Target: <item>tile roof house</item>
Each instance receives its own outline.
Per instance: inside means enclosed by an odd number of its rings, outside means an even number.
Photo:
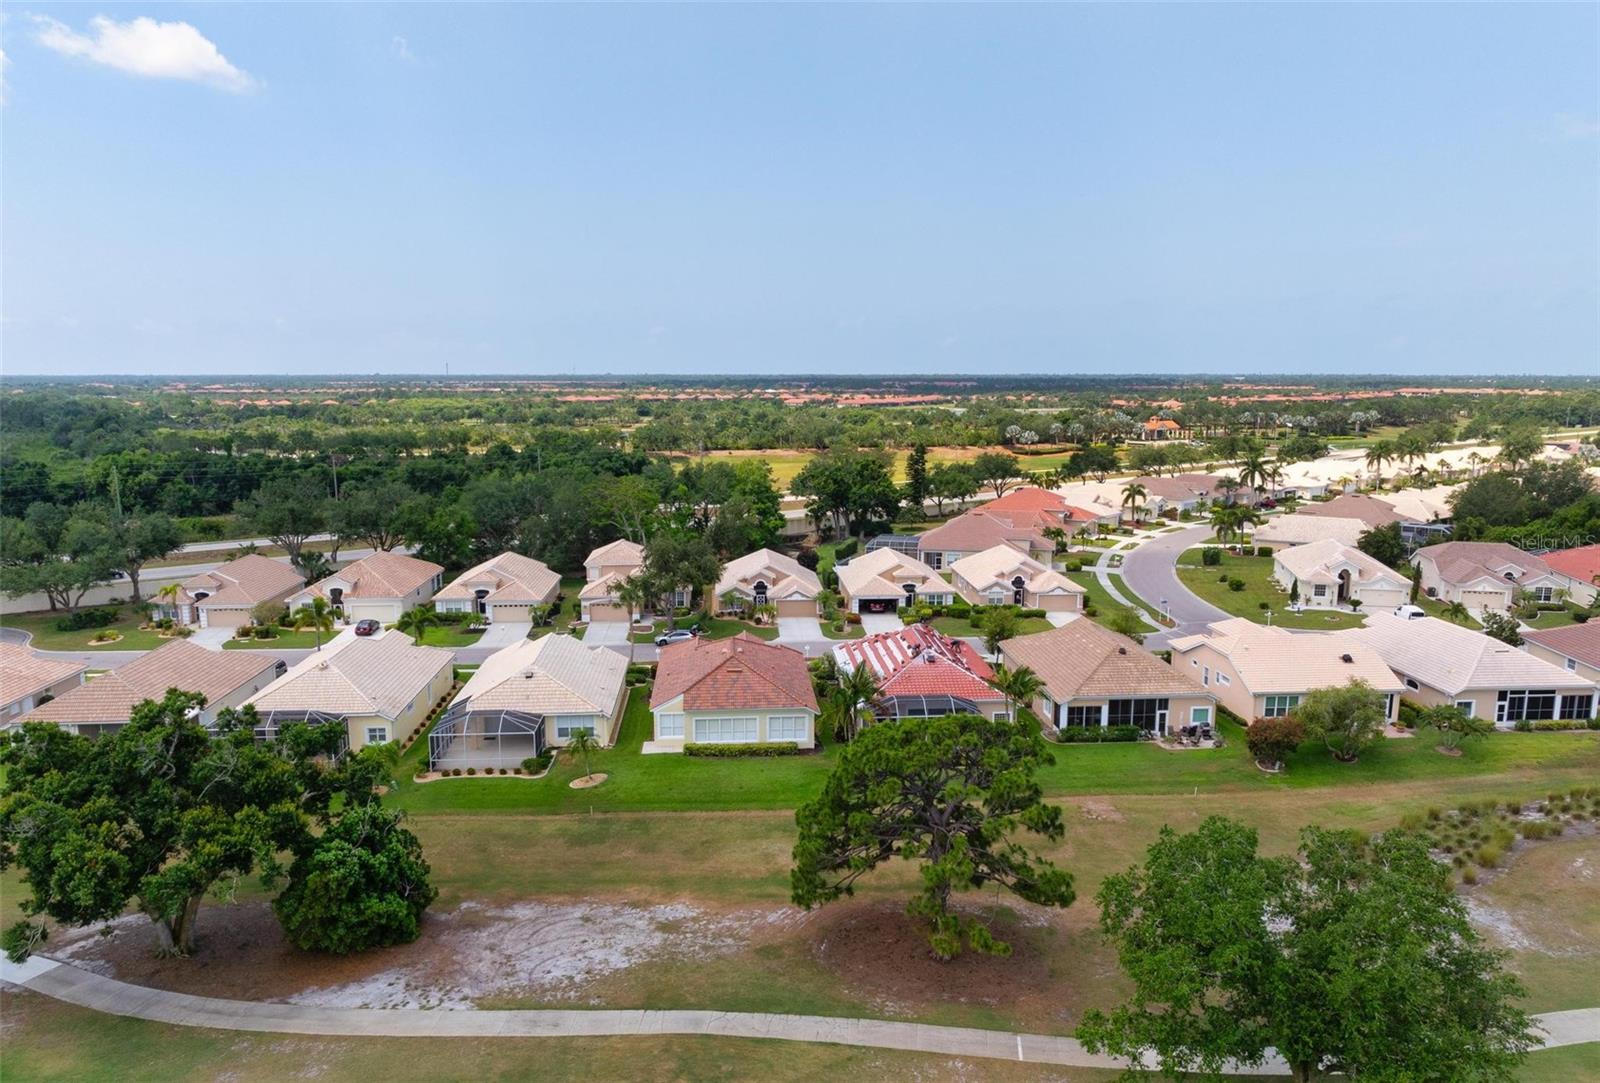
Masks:
[[[1546,629],[1530,629],[1520,632],[1524,641],[1523,649],[1535,657],[1556,665],[1589,681],[1600,682],[1600,621],[1591,620],[1584,623]]]
[[[1160,514],[1171,508],[1180,511],[1193,510],[1205,503],[1226,497],[1219,476],[1205,473],[1183,473],[1170,476],[1142,476],[1118,485],[1118,500],[1122,486],[1132,483],[1140,484],[1147,491],[1143,506],[1151,514]]]
[[[1298,512],[1272,515],[1252,531],[1250,543],[1257,546],[1266,545],[1275,550],[1331,538],[1349,547],[1355,547],[1361,535],[1369,529],[1367,523],[1356,518],[1308,515]]]
[[[1515,604],[1519,592],[1526,590],[1538,601],[1551,601],[1566,585],[1542,559],[1506,543],[1453,541],[1419,548],[1412,556],[1423,593],[1445,602],[1460,602],[1470,610],[1507,610]]]
[[[635,615],[618,601],[617,592],[622,583],[640,571],[644,566],[646,554],[643,545],[624,539],[618,539],[592,551],[585,560],[586,581],[579,593],[582,620],[593,622],[628,621]],[[692,589],[686,587],[677,589],[665,602],[675,608],[686,608],[691,602]],[[648,605],[641,609],[653,608]]]
[[[1324,539],[1303,545],[1277,550],[1274,555],[1274,578],[1287,591],[1297,591],[1299,606],[1310,608],[1335,608],[1356,600],[1367,612],[1390,609],[1408,602],[1410,580],[1359,550],[1334,539]]]
[[[572,635],[553,634],[522,641],[491,654],[460,690],[430,736],[430,762],[436,767],[512,766],[549,748],[566,745],[579,731],[589,733],[602,744],[611,745],[617,738],[627,697],[627,658],[609,649],[588,647]]]
[[[1368,617],[1365,626],[1339,633],[1375,651],[1402,680],[1405,698],[1424,706],[1448,704],[1505,729],[1520,720],[1583,719],[1595,717],[1596,689],[1593,681],[1550,661],[1454,623],[1430,617],[1409,620],[1379,612]]]
[[[343,720],[350,749],[402,739],[417,731],[453,684],[453,651],[416,645],[408,635],[392,629],[375,636],[359,637],[347,631],[290,668],[283,678],[247,700],[256,709],[267,732],[274,731],[289,721],[301,721],[318,716]]]
[[[1174,727],[1214,724],[1216,696],[1178,667],[1164,662],[1128,638],[1088,620],[1079,620],[1053,630],[1006,640],[1001,646],[1002,660],[1014,670],[1024,666],[1032,670],[1045,687],[1031,707],[1044,725],[1059,728],[1092,726],[1133,725],[1162,736]]]
[[[160,699],[172,688],[204,694],[207,703],[197,718],[202,725],[211,726],[222,709],[242,706],[252,695],[270,686],[284,667],[276,657],[253,651],[213,651],[183,639],[174,639],[31,710],[25,717],[49,722],[90,737],[127,724],[134,708],[144,700]]]
[[[388,625],[396,622],[405,611],[428,602],[441,585],[443,566],[400,553],[378,552],[355,561],[290,596],[287,603],[292,610],[308,603],[315,597],[324,597],[331,605],[342,607],[347,623],[372,618]]]
[[[1258,717],[1278,717],[1291,713],[1308,692],[1361,679],[1387,696],[1387,718],[1392,722],[1397,716],[1397,703],[1405,686],[1376,649],[1346,637],[1347,633],[1297,633],[1281,627],[1260,625],[1243,618],[1231,618],[1211,624],[1207,633],[1176,638],[1170,642],[1174,667],[1183,668],[1205,688],[1213,690],[1221,703],[1246,723]]]
[[[82,684],[86,666],[82,663],[53,659],[37,654],[30,647],[9,643],[0,643],[0,728],[10,725],[13,719],[30,711],[40,703],[63,695]]]
[[[654,725],[654,740],[646,745],[646,751],[681,751],[684,743],[734,743],[791,742],[808,749],[815,746],[815,722],[818,706],[806,660],[797,650],[763,642],[745,632],[731,638],[718,640],[698,639],[669,645],[662,650],[650,702]]]
[[[283,602],[304,585],[304,578],[287,562],[257,554],[249,554],[192,577],[181,584],[174,604],[179,622],[204,627],[237,627],[251,622],[251,609],[263,602]]]
[[[1369,528],[1399,523],[1405,518],[1391,504],[1366,494],[1349,493],[1324,502],[1310,502],[1301,506],[1294,514],[1303,516],[1359,519]]]
[[[918,538],[918,558],[934,570],[947,569],[957,561],[1003,544],[1037,559],[1049,559],[1055,553],[1055,543],[1043,534],[1044,530],[1060,524],[1039,513],[991,513],[985,506],[966,512],[922,533]]]
[[[935,717],[951,713],[974,713],[989,717],[1003,716],[1007,708],[1005,697],[989,684],[994,671],[970,643],[944,635],[926,624],[912,624],[898,630],[841,642],[832,649],[838,668],[847,673],[866,665],[877,677],[881,694],[877,706],[887,717]]]
[[[1000,544],[957,561],[950,568],[954,590],[972,605],[994,605],[1013,604],[1028,608],[1040,608],[1053,615],[1076,614],[1082,612],[1086,590],[1081,586],[1037,560],[1005,544]]]
[[[933,605],[947,605],[953,598],[953,588],[938,572],[913,557],[890,549],[884,548],[871,551],[835,567],[840,593],[849,612],[860,613],[894,612],[902,606],[923,602]]]
[[[1600,598],[1600,543],[1553,551],[1542,554],[1542,558],[1548,568],[1561,580],[1563,589],[1567,590],[1572,601],[1584,606],[1594,606]]]
[[[468,569],[438,591],[434,598],[435,609],[441,612],[473,612],[486,622],[530,622],[529,606],[553,604],[560,596],[560,576],[540,561],[512,552],[505,552]]]
[[[760,549],[728,562],[713,592],[719,608],[725,607],[724,598],[730,595],[737,597],[743,604],[737,608],[774,604],[779,617],[818,616],[818,596],[823,589],[815,572],[803,566],[794,558],[770,549]]]
[[[1029,523],[1037,516],[1046,516],[1056,525],[1069,526],[1098,520],[1104,517],[1100,511],[1075,506],[1058,492],[1036,486],[1021,486],[996,499],[980,505],[978,510],[1008,518],[1019,524]]]

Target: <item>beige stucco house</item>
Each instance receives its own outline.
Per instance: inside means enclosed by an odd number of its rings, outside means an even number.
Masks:
[[[288,597],[303,588],[304,579],[288,562],[257,554],[249,554],[192,577],[181,584],[172,605],[178,622],[203,627],[237,627],[251,622],[253,607],[264,602],[287,603]]]
[[[485,622],[530,622],[530,606],[554,604],[560,593],[560,576],[541,561],[515,553],[506,552],[470,568],[438,591],[434,598],[435,609],[440,612],[470,612]]]
[[[727,563],[714,591],[719,608],[725,607],[725,598],[731,594],[742,602],[741,608],[773,604],[779,617],[813,617],[819,615],[818,598],[822,588],[816,573],[804,567],[794,558],[770,549],[761,549]]]
[[[1086,595],[1084,588],[1038,560],[1006,544],[1001,544],[959,560],[949,567],[955,592],[972,605],[1016,605],[1026,608],[1039,608],[1051,614],[1081,613]]]
[[[1523,649],[1535,657],[1561,667],[1568,672],[1591,682],[1600,682],[1600,621],[1591,620],[1585,623],[1547,629],[1528,629],[1521,633],[1524,642]]]
[[[1516,602],[1519,592],[1526,591],[1537,601],[1550,602],[1567,585],[1543,560],[1506,543],[1452,541],[1420,548],[1412,555],[1422,591],[1426,596],[1445,602],[1460,602],[1470,610],[1509,610]]]
[[[10,643],[0,643],[0,728],[4,728],[20,716],[25,715],[41,703],[60,697],[82,684],[86,667],[81,663],[50,658],[37,654],[29,647]]]
[[[291,610],[322,596],[330,605],[342,607],[345,621],[352,623],[365,619],[374,619],[384,624],[394,624],[407,610],[430,602],[442,583],[442,566],[407,555],[391,552],[379,552],[353,562],[289,597],[288,604]]]
[[[97,736],[128,723],[134,708],[144,700],[159,700],[172,688],[203,694],[207,701],[196,718],[203,726],[213,726],[221,710],[242,706],[252,696],[269,686],[286,667],[278,658],[255,651],[213,651],[183,639],[175,639],[124,664],[83,683],[28,712],[26,718],[52,722],[85,736]]]
[[[1403,682],[1403,697],[1421,706],[1448,704],[1504,729],[1521,720],[1586,719],[1596,716],[1596,683],[1576,671],[1457,624],[1431,617],[1409,620],[1382,613],[1370,615],[1363,627],[1339,633],[1376,651]]]
[[[1274,578],[1286,592],[1298,587],[1298,604],[1307,608],[1337,608],[1358,600],[1367,612],[1394,608],[1405,603],[1409,596],[1410,580],[1359,550],[1334,539],[1325,539],[1277,551],[1274,555]]]
[[[886,548],[868,552],[835,567],[840,593],[849,612],[860,613],[894,612],[901,607],[923,602],[933,605],[948,605],[953,599],[953,588],[939,573],[915,557]]]
[[[358,637],[348,630],[292,667],[282,679],[246,701],[259,712],[264,731],[273,732],[289,721],[341,720],[344,725],[350,750],[406,738],[423,725],[432,709],[453,687],[453,651],[416,645],[408,635],[392,629],[370,637]]]
[[[1071,534],[1078,526],[1065,525],[1042,514],[1022,509],[994,512],[986,505],[962,514],[919,535],[917,555],[922,562],[936,570],[948,569],[960,560],[1003,544],[1042,561],[1049,561],[1055,552],[1055,543],[1042,532],[1053,527],[1060,527]]]
[[[1132,725],[1160,736],[1189,725],[1214,725],[1216,695],[1176,666],[1165,663],[1130,639],[1088,620],[1079,620],[1048,631],[1010,639],[1001,644],[1001,659],[1009,668],[1029,667],[1042,682],[1045,688],[1030,706],[1043,725],[1056,728],[1099,727]]]
[[[1260,625],[1243,618],[1232,618],[1212,623],[1207,633],[1176,638],[1170,642],[1173,668],[1182,669],[1217,696],[1219,702],[1247,724],[1257,718],[1289,715],[1308,693],[1321,688],[1341,686],[1359,678],[1386,696],[1386,718],[1392,722],[1397,718],[1398,700],[1405,687],[1377,650],[1338,632],[1310,633]]]
[[[697,639],[669,645],[662,650],[650,703],[655,735],[645,751],[681,753],[684,743],[738,744],[788,741],[807,749],[815,746],[815,723],[818,706],[805,657],[793,649],[764,642],[745,632],[731,638],[718,640]]]

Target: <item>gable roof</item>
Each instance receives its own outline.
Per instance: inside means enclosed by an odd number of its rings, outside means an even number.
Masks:
[[[1341,633],[1375,650],[1396,671],[1450,695],[1474,688],[1527,687],[1568,689],[1594,687],[1591,683],[1559,667],[1486,635],[1437,618],[1427,617],[1407,620],[1384,612],[1369,614],[1365,626]]]
[[[345,633],[292,667],[284,677],[246,701],[263,713],[274,711],[319,711],[337,715],[376,715],[392,720],[399,716],[455,658],[451,650],[416,645],[408,635],[392,629],[378,635],[364,638]]]
[[[1521,633],[1524,640],[1538,644],[1548,649],[1591,666],[1600,667],[1600,621],[1591,620],[1585,623],[1547,629],[1526,630]]]
[[[619,565],[638,566],[643,564],[645,557],[645,551],[643,546],[627,539],[619,539],[594,549],[586,558],[584,562],[585,566]]]
[[[971,700],[992,700],[1004,697],[988,683],[994,674],[992,668],[968,642],[941,634],[928,625],[914,624],[898,630],[871,635],[837,644],[832,651],[842,668],[850,670],[865,664],[878,677],[880,690],[884,696],[945,695]]]
[[[355,599],[404,598],[442,574],[443,566],[404,554],[389,552],[378,552],[355,561],[309,587],[304,593],[327,597],[330,586],[348,584],[344,591],[344,597]]]
[[[1363,584],[1386,579],[1403,588],[1409,589],[1409,580],[1358,549],[1330,537],[1298,546],[1283,549],[1275,553],[1276,561],[1298,579],[1321,579],[1332,583],[1337,577],[1334,568],[1342,563],[1354,567],[1356,583]]]
[[[1343,517],[1306,515],[1299,512],[1269,516],[1264,523],[1254,529],[1250,540],[1255,544],[1280,545],[1292,545],[1308,543],[1327,538],[1334,539],[1353,547],[1369,526],[1361,519]]]
[[[841,588],[852,598],[864,596],[881,597],[887,596],[904,597],[904,583],[914,583],[919,593],[950,591],[950,586],[936,571],[920,560],[889,548],[879,548],[834,567]]]
[[[1019,511],[1014,516],[978,508],[964,513],[919,535],[919,551],[978,552],[1000,544],[1009,544],[1020,550],[1052,548],[1052,544],[1041,532],[1053,523],[1037,513],[1026,514]]]
[[[559,588],[560,577],[541,561],[512,552],[505,552],[482,562],[459,575],[436,594],[435,599],[471,599],[476,596],[473,584],[482,582],[491,591],[484,600],[489,603],[530,604],[542,602]]]
[[[1065,576],[1008,545],[1001,544],[958,560],[950,566],[951,571],[980,591],[998,583],[1005,589],[1012,589],[1012,580],[1020,575],[1027,589],[1037,593],[1062,592],[1072,594],[1087,594],[1085,589]]]
[[[1302,505],[1295,513],[1303,516],[1359,519],[1370,528],[1405,521],[1405,517],[1397,511],[1393,505],[1365,494],[1345,494],[1325,502],[1309,502]]]
[[[794,557],[764,547],[727,563],[715,589],[717,597],[733,589],[751,587],[758,579],[767,583],[767,597],[774,600],[789,597],[815,598],[822,590],[821,583],[815,572],[803,567]]]
[[[147,699],[160,699],[171,688],[204,694],[209,704],[233,693],[243,686],[270,676],[278,665],[277,657],[252,651],[212,651],[184,639],[175,639],[91,680],[30,711],[25,717],[60,723],[110,723],[127,722],[135,705]]]
[[[1184,473],[1170,476],[1142,476],[1132,480],[1144,487],[1148,496],[1157,497],[1167,501],[1182,502],[1204,498],[1214,498],[1221,493],[1220,476],[1203,473]]]
[[[1464,584],[1486,577],[1502,582],[1518,583],[1550,574],[1550,568],[1543,560],[1507,543],[1452,541],[1419,548],[1413,556],[1419,561],[1431,561],[1442,581],[1452,584]],[[1515,579],[1505,580],[1504,569],[1511,569]]]
[[[718,640],[698,639],[669,645],[662,650],[650,703],[653,709],[682,696],[685,710],[800,708],[816,711],[817,703],[805,657],[793,649],[770,644],[743,632],[731,638]]]
[[[1345,638],[1352,633],[1330,632],[1293,632],[1279,626],[1263,626],[1241,617],[1211,623],[1209,633],[1178,638],[1169,643],[1176,655],[1207,645],[1229,660],[1239,678],[1252,694],[1299,693],[1322,687],[1342,685],[1357,677],[1383,692],[1400,692],[1404,687],[1377,650],[1365,642]]]
[[[1580,582],[1592,584],[1600,581],[1600,543],[1585,546],[1554,551],[1543,554],[1542,558],[1547,567],[1560,574]]]
[[[87,667],[81,663],[48,658],[35,653],[30,647],[11,643],[0,643],[0,704],[10,704],[39,693],[60,681],[76,674],[82,674]]]
[[[195,602],[202,607],[249,607],[261,602],[271,600],[298,589],[304,582],[303,578],[289,563],[258,554],[250,554],[225,563],[210,571],[200,573],[183,582],[181,586],[186,601],[194,601],[194,595],[199,592],[207,593],[208,597]]]
[[[524,640],[491,654],[453,700],[454,705],[470,704],[471,710],[515,710],[535,714],[610,714],[623,688],[628,662],[624,656],[610,649],[585,647],[579,638],[552,633],[533,640]]]
[[[1027,666],[1040,678],[1052,699],[1061,704],[1080,697],[1101,696],[1208,696],[1212,694],[1174,666],[1161,661],[1130,639],[1084,618],[1047,631],[1004,641],[1001,651],[1013,666]]]

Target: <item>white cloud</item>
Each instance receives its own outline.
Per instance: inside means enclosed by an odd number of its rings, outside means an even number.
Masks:
[[[144,16],[121,23],[105,16],[96,16],[89,21],[89,34],[81,33],[54,19],[35,15],[38,43],[63,55],[83,58],[138,77],[194,81],[241,94],[257,86],[254,79],[228,61],[211,41],[186,22],[159,22]]]
[[[412,62],[416,59],[409,47],[406,37],[395,35],[392,40],[391,47],[394,56],[401,61]]]

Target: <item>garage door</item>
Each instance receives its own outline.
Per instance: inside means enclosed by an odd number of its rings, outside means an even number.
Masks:
[[[204,608],[202,612],[203,619],[202,624],[207,627],[237,627],[250,622],[250,611],[245,609]]]
[[[491,622],[501,621],[526,623],[531,620],[528,604],[502,604],[488,606],[488,615]]]
[[[1406,603],[1408,593],[1398,590],[1369,589],[1357,592],[1364,610],[1369,612],[1389,610]]]
[[[384,623],[392,623],[398,619],[397,607],[391,603],[369,603],[350,603],[346,605],[346,619],[352,622],[364,619],[374,619]]]
[[[1494,591],[1463,591],[1461,597],[1463,604],[1470,609],[1504,609],[1507,604],[1506,597],[1502,592]]]
[[[626,621],[630,619],[630,614],[627,608],[619,605],[599,604],[592,604],[588,610],[590,622],[613,622]]]
[[[1063,612],[1076,611],[1078,607],[1077,595],[1064,594],[1062,595],[1044,595],[1036,598],[1037,608],[1050,612]]]
[[[815,600],[791,600],[779,601],[776,605],[777,613],[779,617],[794,616],[817,616],[817,608]]]

